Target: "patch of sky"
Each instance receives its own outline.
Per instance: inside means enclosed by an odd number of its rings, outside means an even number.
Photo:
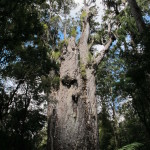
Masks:
[[[150,23],[150,15],[148,14],[147,14],[143,17],[146,21],[146,22]]]
[[[25,43],[25,46],[26,48],[30,46],[30,47],[34,47],[34,42],[33,41],[29,41]]]
[[[5,92],[9,94],[10,92],[16,88],[16,83],[14,79],[12,78],[7,77],[7,78],[4,79],[1,75],[0,77],[0,89],[1,87],[4,91],[5,89]]]
[[[78,26],[76,31],[77,31],[76,41],[79,40],[79,39],[81,35],[81,30],[80,26]],[[58,36],[60,40],[64,40],[64,36],[63,32],[59,30],[58,32]]]
[[[9,60],[12,56],[13,55],[11,51],[4,49],[2,55],[1,53],[0,62],[0,69],[2,69],[2,70],[6,68],[9,64],[10,63]],[[13,56],[13,62],[11,59],[11,64],[14,64],[22,60],[21,59],[19,56]]]
[[[81,29],[79,25],[77,28],[77,33],[76,40],[78,40],[80,38],[81,34]]]
[[[113,47],[117,44],[117,40],[115,40],[114,42],[113,40],[111,47],[110,45],[110,49],[115,48]]]
[[[63,35],[62,31],[59,30],[58,32],[58,36],[60,40],[63,40],[64,38],[64,33]]]
[[[8,66],[7,58],[8,60],[7,56],[8,57],[12,54],[7,50],[5,49],[4,48],[3,53],[0,58],[0,63],[1,61],[0,65],[1,69],[3,69],[7,66]]]

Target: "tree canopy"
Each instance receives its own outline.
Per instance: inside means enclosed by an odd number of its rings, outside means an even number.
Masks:
[[[48,109],[53,100],[48,96],[57,92],[60,87],[60,82],[63,82],[60,73],[61,62],[64,59],[61,54],[66,54],[67,48],[71,39],[75,39],[77,50],[83,50],[83,43],[87,40],[88,48],[89,52],[85,54],[84,51],[78,55],[80,61],[78,62],[82,80],[82,84],[86,85],[87,76],[86,69],[94,68],[92,73],[96,78],[96,89],[98,116],[99,148],[102,150],[124,150],[137,149],[147,150],[150,145],[150,56],[150,0],[101,0],[104,9],[103,12],[102,22],[97,22],[96,16],[99,10],[95,4],[96,0],[84,0],[83,3],[86,7],[80,13],[76,18],[70,17],[70,12],[77,6],[74,0],[24,0],[15,0],[11,1],[7,0],[0,0],[0,144],[0,149],[6,150],[41,150],[48,149],[47,143],[49,128]],[[96,54],[94,45],[103,45],[104,48],[100,50],[101,53]],[[77,81],[69,79],[67,75],[64,79],[69,84],[73,84]],[[74,100],[75,104],[73,105],[75,113],[77,101]],[[89,24],[89,30],[87,26],[87,21]],[[91,132],[89,128],[87,135]],[[87,11],[87,7],[91,8]],[[77,98],[74,95],[73,99]]]

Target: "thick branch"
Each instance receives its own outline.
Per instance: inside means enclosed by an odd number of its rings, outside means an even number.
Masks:
[[[64,41],[66,38],[66,22],[64,25]]]
[[[99,65],[101,61],[104,57],[104,56],[108,50],[114,40],[116,39],[113,33],[111,33],[111,28],[112,26],[109,20],[108,25],[108,33],[110,38],[109,38],[108,42],[101,51],[96,58],[95,61],[94,65],[97,64],[95,65]]]
[[[99,65],[101,61],[104,57],[104,56],[108,50],[111,45],[113,41],[113,39],[111,37],[108,42],[103,49],[102,51],[101,49],[101,51],[96,58],[95,63],[97,65]]]
[[[94,40],[93,38],[91,42],[90,42],[88,47],[89,49],[90,50],[93,45],[94,41]]]
[[[97,0],[88,0],[87,5],[88,3],[88,7],[89,6]]]
[[[81,37],[79,43],[79,47],[81,62],[85,65],[87,64],[88,52],[89,50],[88,46],[88,42],[90,31],[89,16],[89,11],[90,13],[89,8],[88,6],[85,6],[83,9],[86,14],[86,15],[83,19],[82,24],[83,22],[82,31]]]
[[[5,107],[6,111],[7,114],[9,107],[11,104],[15,95],[18,90],[20,86],[20,85],[24,83],[24,80],[20,80],[16,88],[15,88],[10,96],[9,100]]]

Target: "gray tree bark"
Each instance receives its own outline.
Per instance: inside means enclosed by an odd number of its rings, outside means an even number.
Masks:
[[[80,40],[78,46],[75,42],[75,38],[71,37],[68,41],[68,43],[63,46],[61,54],[60,79],[60,86],[58,91],[56,95],[54,96],[56,101],[55,106],[49,106],[49,120],[48,143],[48,150],[98,150],[98,138],[97,115],[97,111],[96,100],[95,93],[96,95],[95,74],[95,65],[98,65],[101,61],[112,42],[111,37],[108,43],[102,51],[102,52],[89,66],[88,59],[89,49],[88,42],[90,31],[90,26],[89,22],[90,12],[88,5],[85,0],[85,5],[83,11],[85,11],[86,15],[84,18],[82,25],[82,32]]]

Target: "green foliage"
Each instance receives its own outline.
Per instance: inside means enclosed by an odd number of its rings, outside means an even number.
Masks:
[[[71,35],[72,37],[76,37],[77,33],[76,28],[74,26],[71,31]]]
[[[46,150],[47,144],[47,126],[45,127],[39,132],[37,138],[36,136],[37,140],[36,138],[37,142],[37,149],[40,150]]]
[[[43,26],[44,30],[48,30],[48,25],[47,24],[43,24]]]
[[[65,14],[69,14],[72,7],[73,9],[76,5],[74,1],[75,0],[66,0],[65,2],[63,1],[58,0],[57,2],[59,7],[63,12]]]
[[[43,88],[45,92],[48,92],[50,90],[51,84],[51,79],[49,77],[43,76],[41,78],[42,83],[41,81],[42,90]]]
[[[107,109],[106,106],[105,102],[102,101],[102,110],[100,114],[99,115],[99,135],[100,145],[100,149],[104,150],[107,149],[105,150],[110,150],[115,149],[113,138],[113,130],[112,123],[111,123],[109,114]]]
[[[50,19],[51,25],[56,26],[59,22],[60,18],[61,19],[59,15],[55,15],[57,16],[52,16]]]
[[[88,55],[87,61],[89,65],[93,62],[93,54],[92,56],[91,52],[89,52]]]
[[[0,144],[0,149],[15,150],[23,150],[46,149],[46,130],[43,130],[46,121],[46,117],[40,106],[45,102],[46,98],[41,92],[48,93],[52,88],[59,89],[59,66],[52,62],[46,54],[51,54],[52,58],[56,61],[60,58],[60,51],[55,50],[56,47],[61,50],[63,46],[68,46],[68,39],[59,43],[58,34],[58,30],[60,18],[58,14],[60,10],[65,14],[69,14],[70,8],[74,5],[72,0],[60,1],[54,0],[50,1],[51,7],[49,14],[49,6],[45,0],[12,0],[1,0],[0,3]],[[112,106],[112,102],[117,103],[125,101],[121,101],[128,96],[132,97],[131,103],[122,104],[120,108],[115,104],[115,108],[117,112],[124,116],[125,120],[118,124],[117,129],[119,137],[120,147],[125,146],[120,149],[134,149],[143,148],[141,143],[135,143],[135,141],[140,142],[145,144],[149,139],[146,131],[150,131],[150,114],[149,110],[150,106],[150,81],[149,77],[150,71],[150,54],[149,49],[150,33],[149,29],[142,35],[139,35],[135,20],[132,15],[128,6],[124,9],[120,6],[122,8],[117,16],[111,15],[111,22],[113,25],[112,31],[118,38],[114,47],[113,44],[109,55],[110,59],[105,58],[98,69],[97,76],[97,93],[104,101],[99,121],[100,125],[100,149],[111,150],[116,148],[114,134],[114,124],[115,120],[111,120],[108,111],[109,106]],[[95,37],[95,44],[98,44],[104,34],[106,35],[107,21],[113,9],[108,9],[104,18],[102,28]],[[150,14],[149,6],[150,2],[147,0],[137,0],[142,12],[143,16]],[[80,72],[83,79],[86,79],[86,67],[80,62]],[[77,32],[74,24],[72,23],[69,33],[70,36],[76,37]],[[94,20],[90,19],[91,33],[95,33],[97,24]],[[110,1],[117,9],[117,5],[122,5],[121,0]],[[86,11],[83,11],[80,17],[81,22],[85,20],[87,16]],[[90,52],[87,59],[89,64],[94,60]],[[53,76],[50,75],[50,70],[56,70]],[[14,81],[12,87],[7,84],[10,81]],[[103,37],[105,43],[108,37]],[[150,27],[147,21],[145,26]],[[33,109],[31,104],[35,104]],[[147,150],[150,144],[147,144]],[[117,2],[115,6],[113,2]],[[118,28],[114,27],[118,24]]]
[[[31,150],[37,149],[38,142],[43,139],[37,140],[37,136],[40,137],[39,133],[45,125],[46,117],[43,111],[40,106],[46,101],[46,96],[40,93],[44,90],[44,85],[48,90],[49,86],[47,82],[43,80],[43,87],[40,85],[42,84],[40,79],[44,76],[48,76],[50,69],[55,68],[57,71],[57,66],[53,63],[47,55],[53,47],[50,43],[56,44],[57,36],[57,32],[56,28],[53,28],[53,25],[49,25],[49,5],[47,5],[45,0],[40,0],[34,1],[28,0],[24,1],[20,0],[15,0],[11,1],[7,0],[2,0],[0,3],[0,47],[0,115],[0,149],[7,150],[13,150],[11,149],[20,150],[18,149],[27,150]],[[6,82],[10,82],[13,81],[13,85],[9,86]]]
[[[33,101],[30,98],[31,94],[33,98],[38,98],[40,105],[40,96],[37,95],[32,93],[32,92],[36,92],[31,89],[30,90],[30,97],[29,95],[25,96],[25,94],[20,95],[22,94],[15,95],[14,99],[16,104],[16,105],[10,108],[9,109],[9,113],[4,116],[0,116],[3,117],[0,123],[0,141],[1,143],[0,148],[4,150],[10,150],[14,149],[18,150],[21,149],[27,150],[25,149],[36,149],[37,142],[36,138],[42,129],[46,122],[46,116],[42,114],[43,112],[42,110],[36,109],[38,110],[30,109],[29,107],[30,101]],[[35,105],[33,106],[39,108],[37,107],[39,106]],[[6,103],[6,98],[5,101]]]
[[[86,68],[84,64],[80,63],[80,72],[83,79],[86,79]]]
[[[52,77],[51,76],[45,77],[47,76],[43,76],[41,77],[41,81],[42,81],[40,86],[41,86],[42,89],[44,89],[45,93],[49,92],[51,88],[59,89],[57,88],[59,88],[59,84],[60,80],[59,76],[56,75]]]
[[[62,49],[64,45],[65,46],[67,47],[68,45],[68,39],[66,39],[59,42],[59,48]]]
[[[84,21],[87,16],[87,14],[85,10],[83,11],[82,12],[80,18],[81,21]]]
[[[56,89],[60,88],[59,87],[60,81],[60,77],[59,76],[55,76],[52,80],[51,82],[51,86],[55,88]]]
[[[53,51],[52,53],[52,57],[54,60],[58,60],[61,54],[60,51]]]
[[[131,12],[131,7],[127,6],[115,16],[112,20],[114,19],[114,23],[116,22],[120,24],[120,25],[115,32],[118,38],[118,40],[116,44],[118,46],[116,47],[120,49],[120,57],[125,60],[124,61],[126,64],[126,69],[125,78],[121,80],[120,84],[124,84],[125,85],[121,88],[132,97],[133,106],[137,111],[142,121],[143,119],[143,123],[146,127],[148,132],[150,131],[149,107],[150,106],[149,99],[150,96],[148,91],[150,90],[149,87],[149,83],[150,85],[148,74],[149,76],[150,71],[148,66],[150,65],[149,59],[150,55],[149,51],[150,47],[149,42],[150,38],[150,31],[148,27],[150,23],[145,21],[145,32],[142,34],[139,33],[135,19]],[[141,1],[143,0],[139,0],[135,1],[139,6],[140,11],[142,12],[143,18],[148,14],[149,14],[149,8],[150,2],[147,0]],[[112,12],[111,11],[107,11],[105,19],[106,18],[107,19]],[[119,0],[114,1],[119,5],[120,5]],[[148,118],[146,119],[143,118]]]
[[[118,150],[139,150],[143,145],[143,144],[136,142],[131,144],[130,144],[123,147]]]

